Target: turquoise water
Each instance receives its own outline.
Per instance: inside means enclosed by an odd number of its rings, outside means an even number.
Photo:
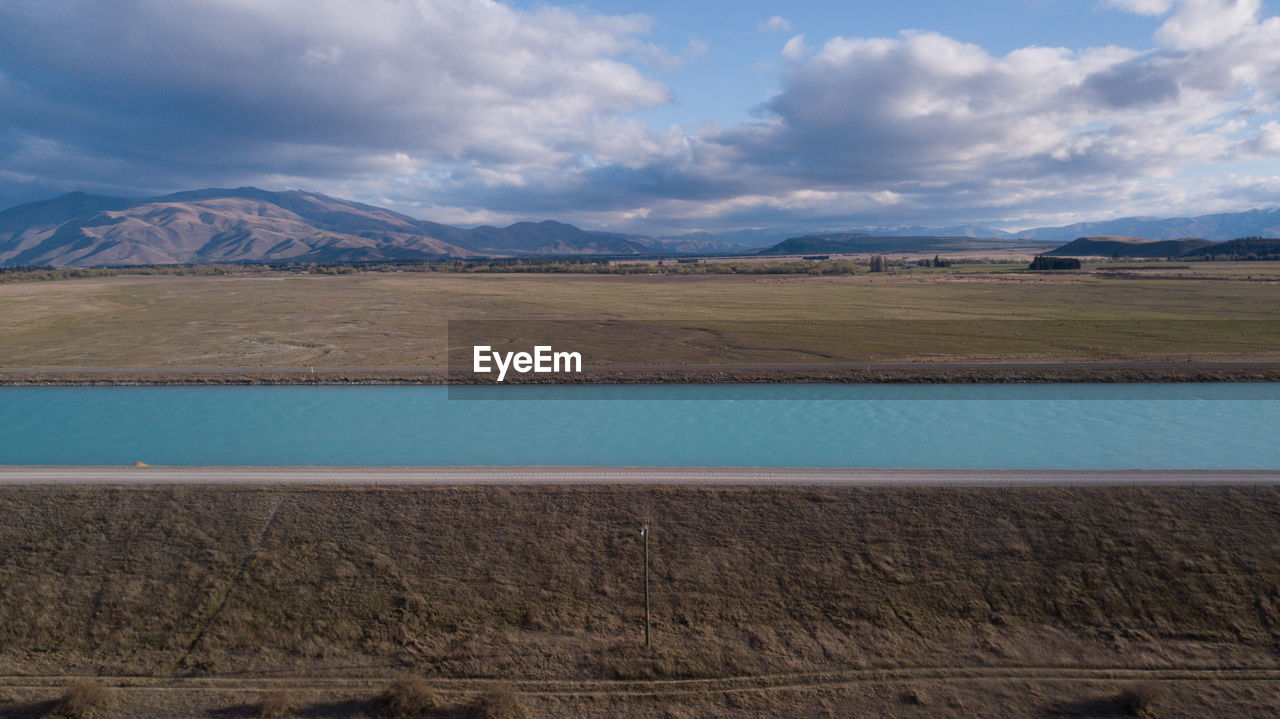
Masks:
[[[682,386],[473,388],[452,395],[443,387],[122,387],[0,388],[0,464],[57,465],[129,464],[138,459],[154,465],[516,465],[866,467],[1057,469],[1180,468],[1280,468],[1280,384],[1189,384],[1183,385],[855,386],[823,385]]]

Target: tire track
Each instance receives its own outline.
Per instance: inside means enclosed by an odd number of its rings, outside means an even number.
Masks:
[[[218,617],[260,550],[278,515],[280,510],[289,497],[285,495],[278,498],[272,508],[263,528],[231,579],[212,612],[198,625],[195,634],[174,666],[175,671],[186,667],[189,657],[197,647],[208,629]]]
[[[448,694],[473,694],[503,683],[522,695],[545,697],[648,697],[751,692],[794,691],[872,683],[925,681],[960,682],[989,682],[1010,680],[1068,682],[1121,682],[1144,681],[1171,682],[1280,682],[1280,667],[1222,668],[1179,668],[1141,669],[1121,667],[1026,667],[920,667],[885,669],[867,669],[699,679],[646,680],[510,680],[458,678],[426,678],[435,690]],[[388,677],[294,677],[256,678],[202,677],[63,676],[0,676],[0,687],[17,690],[44,690],[60,688],[76,680],[94,679],[126,691],[260,691],[273,688],[319,691],[333,690],[372,691],[386,681]]]

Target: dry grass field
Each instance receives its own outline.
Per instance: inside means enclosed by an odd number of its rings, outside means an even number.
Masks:
[[[334,276],[252,275],[224,277],[120,277],[0,284],[0,371],[27,368],[115,369],[264,368],[439,368],[446,364],[448,320],[619,320],[672,323],[680,330],[605,344],[601,362],[627,365],[640,345],[673,362],[826,365],[875,362],[1238,361],[1277,362],[1280,353],[1280,263],[1108,263],[1082,273],[1030,274],[982,265],[849,276],[697,276],[485,275],[386,273]],[[850,332],[848,322],[874,322],[874,332]]]
[[[95,677],[112,702],[108,717],[258,717],[264,695],[291,717],[359,717],[379,714],[378,696],[398,677],[422,684],[434,709],[425,716],[483,716],[480,697],[503,687],[527,717],[973,717],[1263,717],[1280,703],[1280,490],[1274,487],[916,487],[396,486],[13,486],[0,489],[0,717],[50,716],[73,677]],[[651,521],[653,647],[644,648],[640,523]]]

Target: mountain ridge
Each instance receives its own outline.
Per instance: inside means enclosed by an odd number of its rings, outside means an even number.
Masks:
[[[1032,249],[1039,252],[1052,244],[1041,241],[1029,241],[1018,238],[982,238],[935,236],[887,236],[862,233],[835,233],[820,235],[809,235],[791,238],[757,253],[761,255],[811,255],[919,252],[952,252],[981,250],[996,252]]]
[[[567,255],[633,255],[661,251],[661,246],[620,234],[589,231],[551,220],[465,229],[414,218],[387,209],[300,190],[277,192],[244,187],[231,189],[209,188],[144,198],[121,198],[75,193],[0,211],[0,265],[109,266],[152,264],[192,264],[213,262],[438,260],[450,258]]]
[[[1083,237],[1100,236],[1132,236],[1150,240],[1172,240],[1186,238],[1200,238],[1215,242],[1221,242],[1247,236],[1280,236],[1280,208],[1267,208],[1231,213],[1221,213],[1182,217],[1161,218],[1136,216],[1103,221],[1078,223],[1059,227],[1041,227],[1015,233],[1017,236],[1048,241],[1067,242]]]
[[[1011,232],[972,224],[930,229],[922,226],[869,226],[841,232],[792,232],[764,229],[700,232],[660,237],[587,230],[555,220],[525,221],[502,227],[487,225],[465,228],[419,219],[381,207],[302,190],[271,191],[253,187],[191,189],[154,197],[122,198],[77,192],[0,211],[0,265],[103,266],[291,261],[308,262],[426,261],[443,259],[572,256],[656,256],[676,254],[810,254],[928,252],[982,249],[992,251],[1106,236],[1127,236],[1150,240],[1181,240],[1191,237],[1220,242],[1246,236],[1280,236],[1280,208],[1175,218],[1133,217]]]
[[[1047,256],[1068,257],[1121,257],[1144,258],[1174,258],[1183,256],[1190,252],[1218,244],[1201,238],[1182,238],[1162,240],[1147,240],[1140,238],[1121,236],[1091,236],[1078,238],[1062,246],[1043,254]]]
[[[886,237],[940,237],[986,239],[1021,239],[1066,243],[1082,237],[1101,236],[1134,236],[1149,240],[1169,240],[1200,237],[1217,243],[1247,236],[1280,236],[1280,207],[1252,209],[1240,212],[1171,217],[1131,216],[1109,220],[1082,222],[1068,225],[1036,227],[1017,231],[1006,231],[982,225],[921,226],[917,225],[871,225],[790,233],[790,237],[807,236],[827,236],[841,234]]]

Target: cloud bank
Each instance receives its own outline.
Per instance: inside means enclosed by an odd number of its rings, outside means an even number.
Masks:
[[[758,121],[730,127],[651,127],[632,113],[668,103],[674,96],[658,78],[680,65],[681,58],[647,40],[652,21],[642,16],[596,15],[556,8],[528,12],[485,0],[377,0],[359,5],[339,0],[133,0],[105,6],[74,0],[12,0],[0,6],[0,199],[32,199],[72,188],[135,193],[224,184],[305,187],[389,205],[439,221],[463,223],[552,216],[594,226],[644,231],[814,223],[943,223],[1048,224],[1106,215],[1239,209],[1263,202],[1280,182],[1274,163],[1280,156],[1280,18],[1262,16],[1261,0],[1110,0],[1115,9],[1160,17],[1150,49],[1024,47],[1003,56],[934,32],[906,32],[894,37],[834,37],[817,44],[799,34],[784,44],[779,90],[757,108]],[[759,24],[760,31],[788,31],[790,23],[777,16]]]
[[[587,152],[609,160],[621,137],[642,132],[621,114],[670,101],[669,90],[643,73],[644,62],[668,62],[667,54],[643,41],[650,21],[640,16],[586,16],[559,9],[523,12],[492,2],[463,0],[350,2],[346,0],[180,0],[164,3],[134,0],[104,4],[71,0],[17,0],[0,5],[0,94],[3,165],[10,176],[57,177],[62,184],[103,188],[160,187],[256,179],[354,181],[449,174],[460,167],[479,185],[519,184],[526,169],[571,165]]]

